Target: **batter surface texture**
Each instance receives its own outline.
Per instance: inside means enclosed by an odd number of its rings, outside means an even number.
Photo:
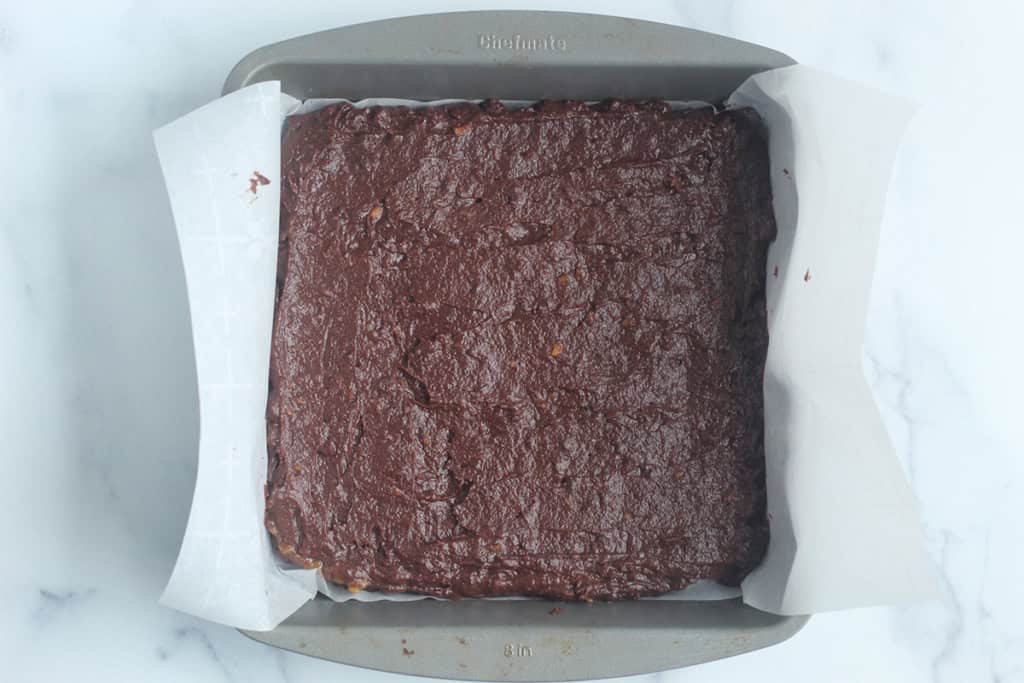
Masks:
[[[548,103],[512,112],[496,102],[414,110],[396,107],[359,109],[344,103],[288,119],[284,143],[280,255],[268,416],[269,457],[266,523],[284,556],[354,590],[409,591],[439,596],[535,595],[574,600],[630,598],[673,591],[704,577],[735,585],[759,562],[766,548],[762,383],[768,339],[765,308],[766,249],[775,235],[767,150],[756,115],[748,110],[671,112],[665,102]]]

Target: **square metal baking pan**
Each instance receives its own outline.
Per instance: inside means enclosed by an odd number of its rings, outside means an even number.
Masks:
[[[280,80],[284,92],[301,99],[390,97],[410,99],[553,99],[656,98],[720,102],[751,74],[795,63],[783,53],[713,34],[667,25],[606,16],[550,12],[497,11],[426,15],[371,22],[308,35],[261,48],[244,57],[225,80],[225,94],[259,81]],[[782,642],[803,627],[808,617],[775,616],[742,604],[738,599],[708,602],[644,601],[597,604],[558,604],[547,601],[495,601],[335,602],[316,598],[271,632],[243,632],[259,641],[293,651],[353,665],[400,673],[473,680],[544,681],[587,679],[654,672],[731,656]]]

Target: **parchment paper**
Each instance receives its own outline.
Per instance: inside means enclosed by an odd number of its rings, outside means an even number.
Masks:
[[[765,380],[768,505],[772,538],[765,561],[742,584],[743,601],[770,612],[796,614],[917,599],[935,594],[934,580],[923,547],[914,501],[892,450],[863,375],[861,360],[864,321],[890,167],[912,109],[906,102],[800,65],[754,75],[733,94],[729,104],[755,106],[769,128],[773,191],[779,236],[769,253],[767,278],[770,341]],[[176,223],[187,282],[199,387],[201,432],[197,481],[190,517],[176,566],[161,601],[166,605],[231,626],[259,630],[271,629],[321,590],[339,600],[354,596],[325,583],[316,571],[292,568],[277,557],[263,525],[266,466],[265,415],[278,229],[281,123],[300,104],[271,83],[256,84],[217,100],[156,131],[154,136]],[[714,599],[735,594],[704,582],[668,599]],[[361,592],[354,599],[421,599]]]

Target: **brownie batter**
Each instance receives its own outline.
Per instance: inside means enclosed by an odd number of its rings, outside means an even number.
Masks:
[[[409,591],[439,596],[531,595],[573,600],[630,598],[673,591],[704,577],[734,586],[760,561],[766,547],[762,382],[767,340],[765,301],[766,249],[775,234],[766,149],[755,113],[748,110],[672,112],[665,103],[612,102],[597,106],[556,101],[513,112],[494,102],[415,110],[399,107],[356,109],[345,103],[289,119],[284,140],[280,262],[268,413],[269,463],[266,524],[284,556],[354,590]]]

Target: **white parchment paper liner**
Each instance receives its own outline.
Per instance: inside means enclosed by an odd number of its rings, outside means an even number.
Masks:
[[[934,595],[934,579],[924,552],[914,501],[895,457],[862,372],[861,348],[874,259],[891,166],[912,108],[904,101],[801,65],[756,74],[735,91],[728,103],[757,108],[769,130],[773,192],[779,236],[769,253],[767,278],[770,342],[765,377],[768,508],[772,535],[766,559],[742,584],[743,601],[768,612],[795,614],[911,600]],[[254,85],[219,99],[156,131],[154,135],[177,227],[188,290],[199,387],[201,432],[196,490],[179,557],[161,601],[168,606],[238,628],[269,630],[314,596],[318,587],[335,599],[417,599],[421,596],[350,593],[322,581],[317,571],[292,568],[278,559],[263,525],[266,466],[265,417],[279,214],[281,124],[300,105],[273,82]],[[705,582],[666,599],[714,599],[735,594]],[[270,184],[250,184],[258,171]]]

